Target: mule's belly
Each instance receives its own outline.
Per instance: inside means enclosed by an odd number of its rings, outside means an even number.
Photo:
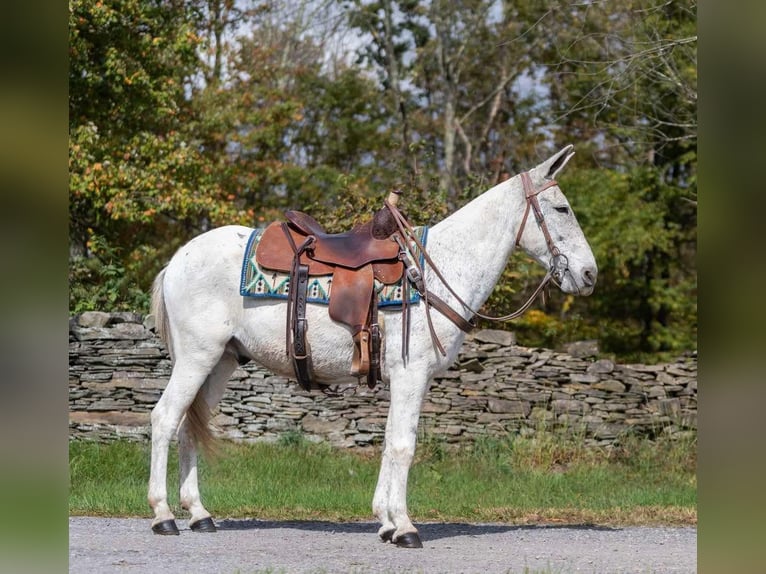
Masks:
[[[295,379],[293,366],[286,349],[286,324],[287,304],[281,301],[245,299],[241,331],[234,335],[247,350],[252,361],[277,374]],[[308,325],[307,336],[313,369],[316,381],[325,384],[344,384],[358,381],[358,377],[351,375],[353,351],[353,343],[350,331],[343,326],[330,320],[327,305],[309,304],[306,311]]]

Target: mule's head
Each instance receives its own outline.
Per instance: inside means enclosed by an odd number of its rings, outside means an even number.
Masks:
[[[569,145],[528,172],[529,177],[524,185],[527,197],[529,213],[518,236],[518,242],[523,250],[551,271],[554,280],[564,292],[582,295],[592,294],[597,278],[597,265],[591,249],[566,198],[555,181],[556,176],[574,154],[573,145]]]

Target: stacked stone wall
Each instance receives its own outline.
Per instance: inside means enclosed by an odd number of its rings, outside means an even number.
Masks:
[[[420,423],[420,434],[457,444],[483,436],[530,435],[540,432],[574,433],[588,444],[611,444],[627,434],[652,437],[663,435],[674,437],[694,436],[697,426],[697,356],[694,352],[662,365],[617,364],[607,359],[595,359],[593,346],[573,347],[567,352],[518,346],[511,332],[485,330],[468,337],[454,366],[433,381],[424,403]],[[69,366],[69,438],[107,441],[119,438],[146,441],[150,435],[149,413],[158,400],[170,376],[171,362],[153,327],[151,316],[145,319],[137,314],[90,312],[70,319]],[[338,396],[303,391],[295,382],[273,374],[251,363],[235,370],[212,424],[219,436],[238,441],[275,441],[287,433],[299,432],[311,440],[326,441],[340,447],[364,447],[382,443],[390,392],[384,384],[371,391],[365,385],[342,388]]]

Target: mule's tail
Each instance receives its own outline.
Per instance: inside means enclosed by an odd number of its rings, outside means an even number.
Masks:
[[[169,319],[166,308],[164,296],[164,277],[167,268],[163,268],[153,282],[151,301],[151,312],[155,319],[155,327],[158,335],[164,344],[172,361],[173,359],[173,351],[171,333],[169,323]]]
[[[214,437],[208,424],[211,417],[210,409],[204,398],[204,390],[208,382],[207,378],[205,382],[197,393],[185,416],[188,429],[195,443],[202,448],[206,455],[214,456],[216,452],[214,445]],[[169,316],[167,312],[164,295],[164,276],[167,268],[163,268],[153,282],[151,302],[151,312],[155,318],[155,325],[157,333],[164,344],[172,361],[174,359],[173,343]]]
[[[218,454],[217,444],[210,428],[209,423],[211,416],[210,408],[204,398],[202,390],[204,386],[198,392],[186,414],[186,419],[189,431],[198,447],[200,447],[207,458],[212,459],[216,458]]]

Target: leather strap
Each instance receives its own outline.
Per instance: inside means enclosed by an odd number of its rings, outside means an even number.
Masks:
[[[446,352],[440,342],[434,328],[430,314],[430,307],[434,306],[462,330],[469,332],[474,328],[473,324],[463,318],[455,311],[425,287],[423,270],[418,257],[414,256],[411,261],[416,267],[417,277],[409,277],[410,268],[404,273],[414,283],[424,300],[427,321],[432,340],[442,355],[446,357]],[[464,308],[471,310],[448,284],[426,251],[425,248],[412,227],[397,207],[386,201],[386,205],[391,211],[399,227],[401,234],[405,241],[411,240],[440,280]],[[402,250],[406,249],[405,245],[401,245]],[[430,301],[434,297],[434,302]]]
[[[428,305],[433,307],[455,324],[458,328],[467,333],[471,332],[475,328],[474,324],[464,318],[453,309],[443,300],[431,291],[427,291],[428,295]]]
[[[529,172],[522,172],[521,177],[522,183],[527,203],[524,215],[516,237],[516,246],[520,246],[521,237],[531,208],[534,212],[536,220],[543,234],[552,257],[554,257],[560,253],[554,243],[544,219],[537,197],[538,194],[547,189],[557,185],[556,180],[551,180],[538,189],[533,186]]]
[[[310,349],[306,335],[308,326],[306,316],[306,311],[308,280],[308,266],[300,264],[295,278],[291,280],[291,294],[294,298],[293,345],[292,354],[293,365],[298,381],[305,390],[311,390],[314,380]]]
[[[288,227],[287,223],[282,223],[282,228],[294,253],[293,263],[290,275],[290,291],[287,306],[286,337],[286,353],[291,358],[296,377],[300,385],[306,390],[311,390],[314,380],[310,349],[306,336],[308,326],[306,317],[307,293],[309,274],[309,266],[300,263],[300,256],[314,243],[315,238],[310,234],[300,246],[296,246]]]
[[[373,289],[369,311],[368,321],[370,341],[369,342],[369,370],[367,376],[368,387],[372,389],[376,386],[377,382],[382,380],[380,370],[381,362],[380,358],[382,337],[378,320],[377,293]]]
[[[404,363],[407,364],[409,357],[410,320],[409,290],[410,288],[409,274],[405,271],[402,276],[402,335],[401,356]],[[403,245],[401,255],[403,266],[405,254]]]

